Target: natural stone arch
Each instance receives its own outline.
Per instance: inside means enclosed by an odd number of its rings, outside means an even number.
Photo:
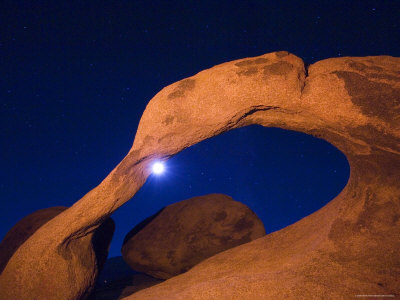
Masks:
[[[350,164],[350,179],[344,190],[326,206],[291,226],[248,244],[232,249],[202,263],[190,271],[157,286],[132,295],[129,299],[210,298],[269,298],[351,297],[355,294],[399,294],[400,262],[398,251],[400,244],[400,121],[400,59],[386,56],[359,58],[346,57],[326,60],[315,63],[306,70],[301,59],[286,52],[278,52],[222,64],[164,88],[149,103],[142,117],[132,148],[128,154],[100,185],[91,191],[69,209],[42,227],[13,256],[0,277],[1,298],[31,299],[32,295],[39,298],[78,299],[91,283],[90,276],[77,267],[84,263],[74,254],[73,247],[76,239],[84,238],[115,210],[134,195],[150,173],[149,166],[154,159],[165,159],[200,141],[237,127],[254,124],[300,131],[323,138],[337,147],[345,154]],[[50,296],[43,293],[50,287],[59,293]]]

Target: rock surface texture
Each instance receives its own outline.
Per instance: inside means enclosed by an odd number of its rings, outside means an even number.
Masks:
[[[223,251],[265,236],[264,226],[260,219],[245,205],[234,200],[230,197],[222,194],[212,194],[184,200],[168,206],[146,221],[139,224],[126,236],[122,250],[123,258],[133,269],[161,279],[167,279],[186,271],[205,259]]]
[[[0,274],[9,260],[20,246],[42,226],[49,221],[67,209],[67,207],[52,207],[36,211],[26,216],[13,226],[6,235],[0,244]],[[108,256],[108,249],[114,232],[115,226],[114,222],[111,218],[107,218],[91,235],[91,239],[82,239],[73,247],[73,255],[80,256],[85,264],[81,269],[91,269],[93,280],[96,280],[97,276],[102,268]],[[87,289],[84,293],[85,297],[89,297],[93,286],[88,284]],[[53,294],[57,293],[54,289],[46,290],[50,300]],[[38,298],[32,294],[29,299],[48,299],[46,298]],[[0,288],[0,294],[2,298],[3,290]],[[57,265],[53,267],[57,270]],[[57,280],[55,277],[52,281]]]
[[[0,277],[1,299],[79,299],[92,281],[87,280],[88,272],[81,272],[82,259],[72,251],[79,240],[86,239],[95,228],[116,209],[131,198],[142,185],[149,174],[151,163],[156,159],[165,159],[198,142],[234,128],[254,124],[300,131],[325,139],[343,152],[349,161],[351,170],[349,182],[342,192],[323,208],[294,224],[264,237],[213,256],[183,274],[132,295],[126,299],[344,299],[366,294],[400,295],[400,136],[400,58],[386,56],[333,58],[317,62],[306,70],[302,59],[286,52],[278,52],[221,64],[164,88],[148,104],[140,122],[132,148],[123,160],[102,183],[65,211],[41,227],[13,255]],[[58,295],[48,295],[49,290],[55,290]]]
[[[4,268],[9,260],[15,252],[34,232],[44,224],[68,208],[66,207],[60,206],[58,207],[52,207],[39,210],[32,213],[26,216],[16,223],[7,233],[3,239],[0,244],[0,274]]]

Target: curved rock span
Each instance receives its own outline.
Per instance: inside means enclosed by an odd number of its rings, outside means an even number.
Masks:
[[[7,264],[0,278],[1,299],[79,299],[87,287],[87,274],[76,272],[75,266],[80,264],[80,257],[74,254],[73,246],[77,240],[86,238],[104,219],[135,194],[150,173],[151,163],[156,159],[163,160],[196,143],[234,128],[254,124],[300,131],[325,139],[341,150],[349,160],[351,171],[349,182],[343,191],[325,207],[289,227],[244,245],[231,249],[206,260],[187,272],[158,285],[132,295],[128,299],[264,299],[347,298],[367,294],[396,295],[400,294],[400,166],[400,59],[386,56],[333,58],[317,62],[306,70],[302,59],[286,52],[278,52],[221,64],[164,88],[149,103],[141,119],[132,148],[124,159],[99,185],[71,207],[44,225],[21,246]],[[73,284],[66,287],[64,278],[73,278]],[[45,293],[50,290],[55,291],[51,296]]]

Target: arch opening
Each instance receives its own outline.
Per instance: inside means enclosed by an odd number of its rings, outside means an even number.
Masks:
[[[164,206],[193,197],[213,193],[221,193],[226,194],[250,207],[264,223],[267,234],[281,229],[292,224],[323,207],[340,193],[348,182],[350,170],[348,161],[343,153],[326,141],[303,133],[276,128],[269,128],[258,125],[254,125],[234,129],[196,144],[181,152],[168,160],[168,168],[162,177],[151,175],[145,184],[134,197],[134,201],[127,202],[123,208],[114,213],[113,217],[117,224],[117,228],[110,251],[110,257],[118,255],[125,234],[137,224],[147,217],[152,215]]]

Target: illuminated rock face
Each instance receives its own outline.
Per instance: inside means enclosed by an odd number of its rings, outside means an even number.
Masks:
[[[10,258],[21,245],[42,226],[49,221],[67,209],[67,207],[58,206],[42,209],[34,212],[24,217],[13,226],[6,235],[0,244],[0,274]],[[84,268],[91,270],[94,282],[108,257],[108,249],[114,232],[115,226],[114,221],[109,217],[96,229],[94,233],[90,234],[90,238],[80,240],[75,244],[73,249],[74,255],[80,256],[82,260],[86,259]],[[87,289],[84,293],[86,298],[90,294],[92,285],[88,285]],[[48,290],[46,292],[50,297],[56,291]],[[30,299],[39,299],[32,295]],[[78,266],[75,267],[78,272]],[[57,270],[57,266],[53,267]]]
[[[116,209],[132,197],[144,182],[155,159],[165,159],[198,142],[237,127],[254,124],[300,131],[325,139],[341,150],[349,160],[351,171],[349,182],[343,191],[325,207],[294,224],[260,239],[226,251],[204,261],[186,273],[128,297],[132,299],[261,299],[348,298],[358,294],[400,294],[400,141],[400,59],[386,56],[356,58],[347,57],[324,60],[311,65],[306,72],[302,59],[286,52],[278,52],[221,64],[164,88],[149,103],[142,117],[132,149],[124,159],[101,184],[64,212],[44,225],[18,249],[5,268],[0,278],[1,299],[78,299],[91,281],[89,272],[77,272],[77,267],[82,263],[79,255],[74,255],[73,246],[77,240],[87,238],[88,234]],[[49,296],[51,288],[58,293]]]
[[[3,239],[0,244],[0,273],[1,273],[8,261],[19,247],[39,228],[44,224],[59,214],[63,211],[67,209],[67,207],[60,206],[58,207],[52,207],[39,210],[26,216],[16,223],[7,233]]]
[[[134,270],[142,272],[157,278],[166,279],[170,278],[186,271],[205,259],[223,251],[265,236],[264,226],[260,219],[245,205],[223,194],[210,194],[189,199],[172,204],[166,207],[160,212],[136,226],[126,237],[121,251],[124,259]]]

